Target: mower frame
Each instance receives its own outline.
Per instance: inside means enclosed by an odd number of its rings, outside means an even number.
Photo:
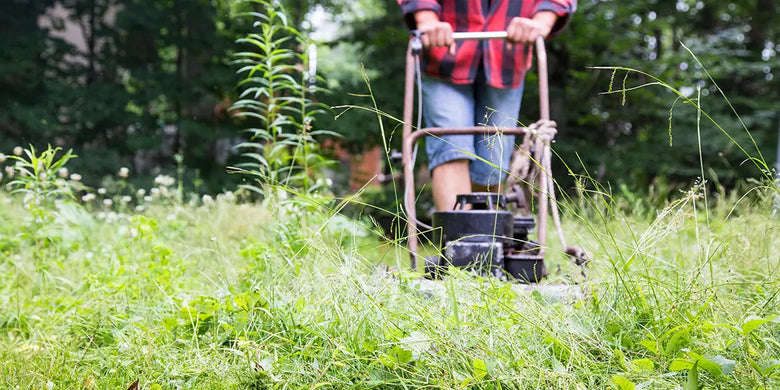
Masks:
[[[480,134],[493,135],[498,134],[525,135],[533,131],[526,127],[489,127],[485,126],[456,128],[426,128],[412,129],[415,78],[416,66],[422,54],[422,46],[419,33],[413,33],[406,54],[402,143],[402,158],[404,181],[404,204],[407,215],[408,248],[410,252],[410,268],[416,272],[418,254],[417,221],[415,205],[415,186],[413,153],[415,144],[421,137],[466,134]],[[547,58],[544,39],[540,36],[535,42],[539,83],[540,120],[550,120]],[[543,261],[545,255],[548,203],[547,180],[551,180],[551,173],[543,170],[540,175],[537,223],[537,239],[541,249],[536,257]],[[456,32],[452,35],[455,40],[473,40],[506,39],[507,34],[504,30],[495,32]],[[549,161],[551,153],[549,144],[537,137],[533,159],[538,164],[544,165],[544,161]]]

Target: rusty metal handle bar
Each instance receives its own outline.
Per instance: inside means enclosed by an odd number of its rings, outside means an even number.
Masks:
[[[498,129],[485,127],[475,128],[447,129],[422,129],[412,132],[412,124],[414,95],[415,55],[419,55],[422,47],[419,41],[419,31],[410,42],[406,57],[405,86],[403,117],[403,143],[402,148],[404,183],[405,181],[404,202],[407,215],[408,246],[410,253],[410,265],[412,270],[416,270],[416,263],[418,243],[417,236],[414,184],[414,169],[412,155],[414,145],[419,138],[425,135],[440,135],[460,133],[478,134],[483,133],[495,133],[501,131],[508,134],[524,134],[528,130],[524,128]],[[544,39],[540,37],[535,41],[536,48],[539,83],[540,119],[550,120],[547,60]],[[543,172],[540,179],[541,197],[539,205],[538,238],[543,252],[546,239],[546,222],[548,197],[547,190],[547,176],[550,172]],[[506,31],[497,31],[493,32],[453,32],[453,38],[457,40],[475,39],[479,40],[490,39],[505,39],[507,35]],[[543,164],[549,160],[549,145],[537,140],[537,149],[542,151],[539,162]]]
[[[408,139],[412,146],[420,138],[426,136],[464,135],[473,134],[479,134],[494,135],[498,134],[519,135],[525,135],[529,130],[524,127],[492,127],[481,126],[477,127],[449,128],[425,128],[411,133]]]

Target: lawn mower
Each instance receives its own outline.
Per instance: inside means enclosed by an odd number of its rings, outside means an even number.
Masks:
[[[543,38],[536,40],[541,120],[527,127],[421,128],[422,98],[421,100],[420,59],[423,48],[419,32],[413,30],[406,56],[402,157],[404,182],[404,204],[407,215],[408,242],[411,269],[416,271],[418,258],[418,224],[433,233],[433,243],[441,254],[424,258],[424,270],[427,277],[438,278],[451,266],[468,269],[482,274],[529,283],[536,283],[548,274],[544,261],[547,250],[546,239],[548,211],[551,211],[561,244],[567,256],[576,264],[584,267],[587,257],[581,249],[566,245],[560,222],[550,167],[551,153],[550,144],[556,134],[555,123],[550,120],[546,52]],[[417,220],[415,206],[415,184],[414,171],[417,142],[423,136],[441,136],[455,134],[512,134],[523,140],[522,146],[514,151],[504,193],[474,193],[457,195],[454,210],[433,212],[432,226],[426,226]],[[454,40],[506,39],[507,33],[503,32],[454,32]],[[416,130],[412,128],[414,93],[415,83],[418,89],[418,114]],[[531,217],[528,200],[537,199],[537,219]],[[530,238],[536,228],[536,241]]]

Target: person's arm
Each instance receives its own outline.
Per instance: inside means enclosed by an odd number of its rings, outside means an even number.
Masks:
[[[531,18],[526,18],[516,17],[512,18],[507,28],[507,46],[510,50],[514,44],[533,45],[538,37],[547,38],[558,20],[557,14],[549,11],[542,11],[537,13]]]
[[[528,18],[514,17],[510,22],[507,28],[507,45],[509,49],[515,44],[520,44],[531,45],[535,43],[536,39],[540,36],[546,39],[563,29],[568,22],[572,13],[577,9],[577,0],[542,0],[537,3],[532,17]]]
[[[421,39],[424,47],[427,49],[434,47],[444,47],[449,46],[451,54],[455,54],[456,45],[452,36],[453,30],[451,25],[440,20],[438,15],[441,10],[441,6],[437,0],[397,0],[400,6],[406,23],[409,29],[418,30],[423,33]]]
[[[431,10],[423,10],[415,13],[414,17],[416,24],[418,30],[422,32],[421,38],[423,45],[426,49],[433,47],[449,47],[450,54],[454,55],[456,46],[453,37],[453,31],[452,26],[448,23],[440,21],[437,13]]]

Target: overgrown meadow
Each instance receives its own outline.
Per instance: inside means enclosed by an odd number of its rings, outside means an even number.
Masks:
[[[766,168],[762,179],[728,191],[704,181],[667,199],[649,199],[622,188],[619,195],[584,176],[578,180],[577,196],[559,201],[570,242],[584,248],[593,258],[582,273],[552,241],[547,260],[551,274],[538,289],[451,269],[444,281],[426,281],[409,268],[403,233],[384,230],[375,223],[378,215],[404,225],[403,212],[368,206],[360,193],[343,200],[333,197],[319,173],[327,164],[315,139],[323,133],[312,121],[321,107],[308,100],[307,76],[296,79],[296,65],[307,60],[289,47],[305,43],[271,7],[255,15],[259,32],[238,41],[249,49],[236,55],[243,91],[234,111],[253,120],[251,140],[241,146],[246,163],[231,170],[253,179],[237,191],[201,197],[186,192],[182,176],[158,176],[151,188],[134,188],[131,169],[121,167],[105,186],[91,188],[67,165],[75,156],[66,150],[19,147],[0,156],[0,330],[0,388],[15,389],[295,389],[299,388],[658,389],[780,389],[780,216],[777,185]],[[364,207],[364,212],[347,217],[345,208]],[[747,156],[760,169],[767,164]]]
[[[567,205],[566,230],[593,255],[584,281],[578,268],[553,249],[548,257],[552,274],[543,285],[568,286],[572,293],[551,297],[508,283],[454,271],[443,282],[421,282],[419,274],[405,270],[408,259],[402,241],[390,239],[369,222],[347,218],[337,212],[343,204],[323,195],[296,195],[278,187],[259,203],[242,202],[233,193],[184,201],[173,177],[159,177],[149,190],[120,187],[120,194],[80,186],[78,174],[66,172],[67,154],[50,149],[42,152],[26,151],[13,165],[14,177],[5,177],[6,188],[18,190],[0,192],[0,388],[133,388],[205,388],[614,388],[740,388],[771,389],[780,386],[780,324],[778,320],[780,220],[771,206],[777,190],[757,185],[741,199],[724,193],[706,204],[698,188],[682,194],[663,209],[632,213],[639,206],[597,190]],[[119,170],[116,181],[122,183],[130,172]]]

